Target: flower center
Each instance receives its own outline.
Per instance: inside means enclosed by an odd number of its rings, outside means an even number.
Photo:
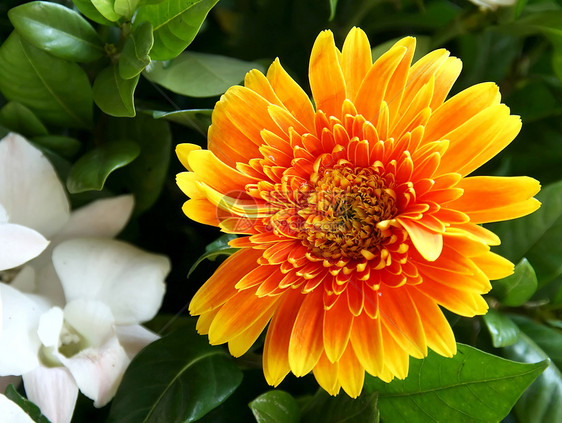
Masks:
[[[387,235],[382,229],[381,222],[391,219],[397,214],[396,193],[380,173],[381,167],[372,166],[367,168],[338,165],[325,171],[312,179],[317,179],[315,189],[309,193],[306,206],[297,213],[305,220],[298,236],[310,252],[318,257],[336,259],[345,258],[349,259],[372,258],[378,253],[380,245]]]

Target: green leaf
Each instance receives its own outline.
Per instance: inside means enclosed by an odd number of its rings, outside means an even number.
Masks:
[[[333,397],[323,390],[319,390],[303,408],[302,413],[302,422],[342,423],[379,423],[379,411],[377,408],[377,394],[363,392],[362,395],[355,399],[351,398],[344,393],[341,393],[335,397]]]
[[[57,153],[58,154],[64,157],[71,158],[80,150],[81,144],[77,139],[65,136],[51,135],[46,135],[44,136],[38,136],[31,138],[32,142]]]
[[[242,373],[222,348],[209,346],[206,337],[197,335],[193,326],[179,330],[149,345],[134,358],[128,368],[110,409],[108,423],[192,422],[197,420],[222,403],[235,391],[242,381]]]
[[[518,339],[519,329],[516,324],[505,315],[493,309],[490,309],[487,314],[482,317],[491,335],[493,346],[497,348],[513,345]]]
[[[152,25],[148,22],[143,22],[130,34],[123,48],[119,61],[119,73],[122,79],[130,79],[138,75],[151,61],[149,54],[153,44]]]
[[[172,138],[168,122],[162,121],[157,121],[145,115],[139,115],[136,119],[121,119],[112,123],[109,133],[112,139],[127,139],[135,142],[140,148],[140,154],[132,164],[118,171],[116,175],[118,182],[126,187],[125,191],[132,192],[135,196],[135,208],[136,214],[145,211],[155,203],[160,194],[166,178],[172,149],[171,142]]]
[[[206,135],[211,122],[212,109],[193,109],[189,110],[181,110],[169,112],[159,111],[152,111],[153,118],[158,119],[164,119],[186,126],[195,130],[204,135]]]
[[[8,102],[0,111],[0,124],[9,129],[26,137],[30,137],[38,135],[46,135],[48,132],[46,128],[30,109],[17,102]]]
[[[124,17],[129,21],[133,15],[139,4],[139,0],[114,0],[114,11],[119,15]]]
[[[11,22],[20,35],[35,46],[56,56],[70,61],[85,62],[96,60],[104,55],[103,45],[94,28],[83,18],[77,13],[70,9],[59,4],[41,1],[36,1],[20,5],[10,10],[8,16]]]
[[[42,414],[38,406],[33,403],[20,395],[16,390],[13,385],[10,384],[6,389],[5,393],[6,397],[18,405],[34,422],[39,423],[50,423],[49,419]]]
[[[93,89],[93,95],[96,105],[104,112],[112,116],[121,117],[134,117],[136,114],[134,103],[134,92],[139,79],[140,74],[130,79],[124,79],[120,76],[119,67],[116,63],[100,71],[94,82]]]
[[[492,282],[493,288],[490,294],[497,298],[502,304],[513,307],[519,306],[528,301],[537,290],[537,277],[533,268],[526,258],[523,258],[515,267],[513,274],[505,278],[498,280]]]
[[[91,190],[101,190],[104,186],[106,179],[113,171],[126,165],[133,161],[140,154],[140,148],[136,143],[128,141],[118,141],[109,143],[90,151],[76,161],[72,167],[66,183],[68,189],[70,193],[78,193]]]
[[[523,332],[533,340],[549,357],[558,368],[562,370],[562,332],[558,329],[553,329],[538,323],[526,317],[517,315],[510,315],[511,319],[515,322],[522,332]]]
[[[562,244],[560,240],[562,236],[562,180],[543,188],[536,197],[542,204],[541,208],[530,215],[511,221],[497,223],[489,226],[502,239],[502,244],[496,248],[496,252],[514,262],[526,257],[532,265],[536,273],[539,288],[562,274]]]
[[[261,395],[248,404],[253,414],[256,419],[257,423],[298,423],[300,420],[300,410],[297,401],[287,392],[279,390],[272,390]]]
[[[85,16],[91,20],[100,24],[105,25],[114,25],[114,23],[104,17],[96,8],[92,3],[91,0],[72,0],[77,9]]]
[[[43,122],[57,125],[84,128],[90,127],[92,119],[92,91],[86,74],[82,68],[78,65],[53,56],[37,48],[20,37],[17,33],[13,32],[0,48],[0,90],[7,99],[21,103],[37,115]]]
[[[120,19],[120,15],[115,12],[114,4],[116,0],[90,0],[93,5],[103,17],[112,22],[116,22]]]
[[[462,344],[458,344],[458,353],[452,358],[442,357],[431,351],[426,359],[420,360],[411,358],[408,377],[404,380],[397,380],[387,383],[372,377],[366,377],[365,388],[370,392],[379,392],[378,404],[383,421],[418,423],[448,421],[458,423],[499,421],[508,414],[518,398],[533,381],[539,376],[548,365],[546,361],[533,364],[518,363],[503,359]]]
[[[230,256],[231,255],[238,251],[238,248],[233,248],[229,246],[228,242],[238,237],[233,234],[223,234],[216,240],[207,245],[205,249],[206,252],[198,258],[196,262],[192,265],[188,273],[187,277],[189,278],[192,273],[197,267],[200,263],[207,259],[213,261],[218,257],[224,255]]]
[[[176,93],[193,97],[210,97],[222,94],[231,86],[239,83],[243,80],[246,73],[252,69],[262,68],[257,64],[223,56],[202,53],[186,52],[168,64],[161,62],[154,62],[145,69],[145,76],[149,79]]]
[[[192,42],[211,8],[219,1],[217,0],[168,0],[154,4],[148,4],[139,8],[134,21],[134,28],[144,21],[148,21],[153,25],[154,31],[154,45],[151,54],[152,59],[157,60],[168,60],[177,56]]]
[[[521,422],[546,423],[557,422],[562,421],[562,388],[562,374],[557,366],[551,362],[544,372],[523,394],[515,406],[515,412]],[[541,361],[541,363],[547,363],[548,356],[526,333],[520,333],[519,339],[517,343],[504,349],[505,356],[512,359],[530,363]]]
[[[330,14],[329,21],[332,21],[335,17],[338,0],[329,0],[330,10]]]

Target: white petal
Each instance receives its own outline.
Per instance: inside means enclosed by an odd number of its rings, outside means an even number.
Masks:
[[[140,325],[130,325],[128,326],[117,326],[115,329],[119,342],[124,348],[127,354],[131,359],[144,347],[160,338],[158,335]]]
[[[38,353],[40,346],[40,341],[36,333],[40,315],[49,308],[49,304],[42,298],[34,295],[22,293],[8,285],[0,283],[0,298],[2,306],[2,317],[0,321],[2,325],[0,332],[0,376],[15,375],[20,375],[33,369],[39,365]]]
[[[2,423],[33,423],[33,421],[29,415],[15,403],[2,394],[0,394],[0,416],[2,416]]]
[[[36,257],[46,248],[49,243],[40,233],[30,228],[18,224],[0,223],[0,270],[4,270],[13,268],[19,266]]]
[[[40,150],[34,147],[21,136],[14,134],[9,134],[0,141],[0,202],[6,210],[10,222],[19,224],[34,229],[49,238],[63,227],[69,217],[69,204],[63,186],[59,180],[53,167]]]
[[[8,216],[7,212],[4,207],[0,203],[0,224],[4,224],[8,222]]]
[[[61,361],[72,374],[81,392],[88,397],[94,400],[94,406],[98,407],[102,407],[108,403],[114,396],[125,371],[130,361],[122,346],[119,343],[116,337],[112,337],[106,344],[99,348],[90,348],[83,350],[70,358],[63,357]]]
[[[52,304],[62,307],[66,304],[63,288],[51,260],[41,267],[37,267],[36,272],[36,288],[34,292],[35,293],[49,299]],[[33,265],[43,263],[43,259],[44,253],[39,258],[31,262]]]
[[[37,329],[38,336],[42,344],[46,347],[51,347],[58,348],[59,340],[64,321],[63,312],[59,307],[53,307],[40,316],[38,330]]]
[[[121,196],[98,200],[74,211],[70,214],[70,219],[67,223],[57,235],[53,242],[59,243],[66,239],[84,237],[113,238],[122,230],[130,218],[134,205],[134,197],[131,195],[123,195]]]
[[[116,324],[122,325],[135,324],[149,320],[155,315],[161,304],[165,289],[164,279],[170,270],[170,263],[167,257],[145,252],[131,245],[120,241],[104,239],[73,239],[60,244],[53,250],[53,263],[61,281],[67,301],[82,298],[95,299],[105,303],[111,308]]]
[[[89,347],[96,348],[104,344],[111,338],[115,336],[114,325],[114,319],[109,307],[103,303],[95,300],[89,300],[80,299],[69,302],[64,309],[64,318],[67,324],[71,326],[81,337],[85,339]]]
[[[39,407],[44,415],[53,423],[70,423],[78,394],[78,388],[71,374],[66,368],[62,367],[47,368],[41,366],[33,371],[23,375],[23,379],[27,397]]]

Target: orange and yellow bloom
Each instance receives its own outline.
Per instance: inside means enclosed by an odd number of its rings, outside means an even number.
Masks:
[[[189,171],[178,174],[177,183],[190,198],[182,210],[195,221],[220,227],[224,232],[244,234],[230,243],[241,249],[227,259],[191,300],[190,313],[200,316],[196,328],[214,344],[227,343],[233,356],[243,355],[268,325],[263,354],[263,368],[267,382],[277,386],[290,371],[300,377],[312,371],[321,387],[335,395],[342,388],[353,398],[361,393],[365,371],[386,381],[407,376],[409,357],[424,358],[429,348],[446,357],[456,353],[455,337],[439,306],[466,317],[485,313],[488,307],[482,296],[491,289],[490,280],[504,277],[512,273],[512,263],[490,251],[490,246],[500,244],[497,236],[478,224],[521,217],[540,207],[533,197],[540,189],[538,181],[525,177],[467,176],[511,143],[522,124],[501,101],[497,85],[490,83],[477,84],[444,101],[461,70],[461,61],[442,49],[431,52],[411,65],[416,39],[407,36],[373,63],[366,33],[354,27],[347,37],[340,53],[330,31],[323,31],[312,48],[309,73],[313,102],[276,60],[265,75],[255,70],[248,73],[244,85],[230,88],[216,105],[208,135],[208,151],[187,143],[177,147],[178,156]]]

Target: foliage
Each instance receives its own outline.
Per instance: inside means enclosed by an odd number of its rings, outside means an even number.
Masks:
[[[229,86],[242,82],[248,69],[262,69],[277,56],[298,82],[306,86],[308,53],[318,31],[330,27],[339,43],[354,24],[369,33],[375,57],[394,40],[405,35],[417,35],[419,52],[444,46],[464,61],[463,73],[454,87],[455,93],[472,84],[492,80],[500,85],[504,102],[523,119],[523,129],[514,143],[481,170],[488,175],[530,175],[542,181],[541,210],[527,217],[490,226],[503,240],[495,251],[517,263],[514,275],[494,283],[488,299],[492,311],[468,329],[455,326],[456,337],[481,349],[459,344],[459,353],[449,360],[431,352],[425,360],[411,360],[409,378],[387,384],[368,377],[363,394],[356,401],[342,394],[332,398],[305,380],[290,379],[273,391],[260,378],[252,378],[252,369],[261,367],[259,347],[239,360],[231,359],[222,347],[208,346],[206,337],[198,336],[192,322],[149,346],[133,360],[109,409],[94,410],[88,401],[80,402],[74,419],[89,411],[91,421],[231,421],[230,407],[261,423],[325,422],[352,422],[500,421],[508,415],[512,422],[562,422],[562,182],[559,168],[562,164],[562,4],[556,1],[520,0],[510,7],[482,10],[465,0],[405,0],[401,2],[312,0],[285,2],[268,0],[76,0],[43,1],[3,0],[0,5],[0,133],[15,131],[27,137],[53,161],[74,206],[119,193],[135,193],[136,203],[134,218],[121,237],[170,256],[174,264],[161,314],[185,313],[184,306],[217,266],[216,259],[235,252],[217,232],[186,220],[181,213],[182,195],[172,182],[180,167],[172,152],[176,144],[187,141],[204,145],[213,105]],[[47,421],[33,405],[11,388],[7,394],[38,422]]]

